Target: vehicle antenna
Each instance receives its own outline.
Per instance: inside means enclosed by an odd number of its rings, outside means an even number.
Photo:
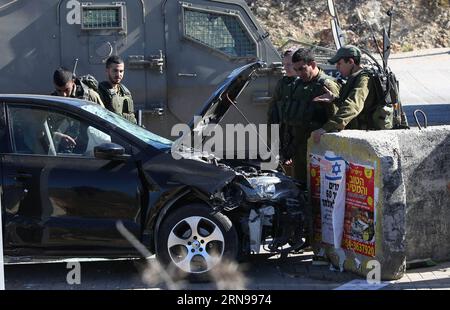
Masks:
[[[369,28],[371,32],[372,38],[375,44],[377,51],[379,54],[383,62],[383,66],[385,70],[386,67],[386,63],[385,60],[383,56],[383,53],[380,47],[378,40],[377,40],[372,26],[366,19],[365,21],[369,27]]]
[[[76,72],[77,66],[79,60],[80,59],[76,58],[74,64],[74,66],[72,72],[74,76],[76,76]]]
[[[389,21],[388,36],[390,39],[391,35],[392,20],[394,12],[392,11],[394,11],[394,7],[393,6],[387,11],[387,15],[389,16]]]

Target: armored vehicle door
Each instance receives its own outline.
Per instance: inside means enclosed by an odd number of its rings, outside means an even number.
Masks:
[[[188,1],[166,1],[163,7],[163,13],[165,18],[168,97],[166,116],[169,120],[167,124],[180,123],[188,123],[199,110],[220,83],[236,68],[259,59],[267,63],[269,67],[257,80],[248,87],[240,97],[239,107],[251,122],[258,123],[266,122],[267,103],[270,93],[280,76],[279,64],[281,60],[276,50],[270,42],[267,34],[258,25],[245,2],[240,0],[224,0],[218,1],[190,0]],[[247,123],[234,109],[230,109],[224,120],[225,123]],[[167,131],[164,135],[171,133]]]
[[[58,9],[59,13],[61,64],[72,70],[76,59],[79,59],[76,70],[78,75],[89,73],[93,74],[99,81],[106,79],[105,72],[105,60],[112,55],[119,55],[125,60],[125,76],[123,82],[132,94],[136,110],[158,111],[166,101],[166,77],[163,69],[164,37],[164,25],[161,14],[161,1],[152,1],[132,0],[120,1],[102,0],[88,1],[66,0],[60,2]]]

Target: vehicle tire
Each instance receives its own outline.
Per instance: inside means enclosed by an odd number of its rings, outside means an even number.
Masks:
[[[219,212],[214,212],[207,205],[197,204],[191,204],[179,208],[171,213],[162,221],[157,238],[157,258],[166,268],[173,279],[187,278],[192,281],[206,281],[211,279],[211,272],[220,267],[220,263],[226,260],[235,260],[238,252],[238,239],[236,230],[229,218]]]

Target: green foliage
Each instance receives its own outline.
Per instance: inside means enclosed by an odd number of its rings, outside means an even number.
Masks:
[[[409,52],[414,50],[414,46],[412,44],[408,43],[404,44],[402,44],[401,47],[401,52]]]

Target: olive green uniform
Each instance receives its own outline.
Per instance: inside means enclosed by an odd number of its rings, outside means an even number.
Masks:
[[[289,146],[293,153],[294,171],[294,177],[302,181],[306,182],[307,160],[307,141],[314,130],[321,128],[336,111],[334,104],[330,103],[320,103],[311,101],[316,97],[324,94],[324,86],[328,89],[337,97],[340,87],[333,78],[327,75],[320,69],[319,74],[309,82],[303,82],[300,78],[296,83],[291,101],[284,114],[288,125],[291,131],[292,138]]]
[[[268,124],[282,124],[283,111],[286,104],[291,100],[293,88],[298,77],[293,77],[283,76],[278,82],[275,88],[274,94],[270,103],[268,111]]]
[[[287,106],[292,98],[294,87],[299,77],[291,77],[285,76],[278,81],[275,89],[274,94],[270,103],[268,111],[268,121],[269,129],[270,131],[270,125],[275,124],[279,124],[279,153],[283,159],[290,159],[292,155],[286,154],[290,140],[289,135],[289,131],[286,123],[284,114]],[[271,136],[269,131],[269,137]]]
[[[107,109],[123,117],[129,121],[134,123],[138,123],[135,116],[133,100],[130,92],[123,84],[119,84],[119,89],[117,92],[108,81],[104,81],[99,84],[99,92],[101,97],[104,102]]]
[[[102,102],[101,98],[97,92],[91,89],[88,89],[87,91],[87,95],[88,99],[87,100],[91,101],[98,104],[103,107],[104,107],[104,103]]]
[[[339,131],[345,129],[374,129],[374,125],[372,119],[373,110],[376,105],[376,95],[374,87],[369,74],[363,68],[349,76],[347,83],[342,87],[336,104],[338,108],[337,112],[329,120],[322,128],[328,132]]]

